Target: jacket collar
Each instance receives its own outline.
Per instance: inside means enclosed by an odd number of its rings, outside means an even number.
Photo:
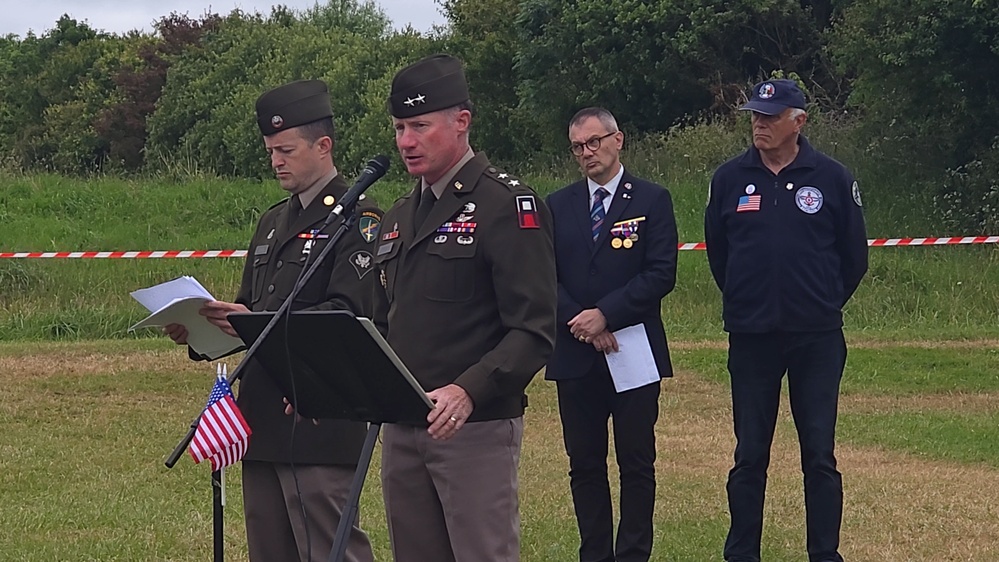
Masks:
[[[812,169],[817,166],[817,155],[816,151],[810,144],[805,136],[799,134],[798,141],[799,150],[794,160],[781,171],[799,168]],[[755,168],[760,168],[769,171],[763,162],[759,151],[753,144],[748,149],[742,156],[739,161],[740,167]]]
[[[318,227],[329,215],[335,205],[349,188],[342,176],[338,174],[318,193],[310,204],[302,210],[298,217],[290,217],[290,206],[287,202],[279,209],[276,221],[279,240],[278,244],[283,245],[311,227]]]

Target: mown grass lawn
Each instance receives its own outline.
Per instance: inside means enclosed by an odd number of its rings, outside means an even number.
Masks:
[[[5,429],[0,449],[0,559],[32,561],[147,560],[196,561],[211,558],[211,504],[208,467],[194,466],[186,456],[170,471],[161,464],[203,404],[213,371],[209,365],[189,362],[184,353],[164,340],[0,343],[0,425]],[[996,387],[996,341],[874,342],[854,339],[842,398],[839,457],[847,488],[842,552],[849,561],[982,560],[999,554],[999,491],[987,483],[999,477]],[[658,434],[658,495],[654,560],[699,562],[719,559],[728,521],[724,487],[733,447],[722,343],[675,341],[676,378],[665,383]],[[539,379],[531,385],[532,404],[527,417],[522,465],[522,558],[525,562],[572,561],[577,543],[553,385]],[[795,435],[785,403],[778,426],[769,486],[764,545],[766,561],[804,561],[803,505]],[[371,534],[379,560],[390,560],[375,459],[362,502],[362,522]],[[238,467],[227,472],[226,546],[228,560],[245,560]]]

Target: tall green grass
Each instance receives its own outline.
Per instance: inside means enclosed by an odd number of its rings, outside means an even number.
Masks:
[[[161,250],[244,249],[260,214],[285,196],[275,181],[229,180],[180,171],[155,178],[105,178],[75,179],[49,174],[29,175],[0,171],[0,251]],[[0,339],[78,339],[127,337],[126,328],[143,317],[145,312],[127,296],[130,291],[183,275],[195,275],[219,299],[230,299],[237,289],[242,259],[114,260],[5,260],[0,260]],[[994,247],[872,248],[870,272],[846,311],[846,324],[851,331],[878,335],[970,337],[999,333],[999,285],[999,251]],[[718,164],[745,149],[748,124],[705,123],[676,129],[664,135],[628,141],[622,157],[630,171],[666,185],[672,193],[681,242],[702,241],[703,208],[711,173]],[[864,187],[868,231],[871,237],[935,235],[929,199],[897,185],[905,178],[890,177],[849,142],[848,128],[820,128],[813,141],[854,168]],[[721,337],[720,296],[710,276],[703,251],[681,252],[677,287],[663,304],[670,337],[713,339]],[[509,166],[544,196],[580,177],[570,154],[540,171],[527,164],[521,172]],[[413,186],[411,179],[397,178],[382,180],[368,192],[384,209]]]

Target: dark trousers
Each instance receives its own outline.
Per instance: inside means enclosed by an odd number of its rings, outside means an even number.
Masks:
[[[647,562],[651,554],[653,538],[652,520],[656,488],[654,466],[656,455],[654,427],[658,417],[659,382],[617,394],[605,362],[597,361],[597,366],[584,377],[557,381],[558,399],[565,444],[570,464],[570,484],[581,541],[579,552],[580,562]],[[608,417],[613,417],[615,447],[621,482],[620,504],[620,518],[615,548],[613,540],[612,506],[607,472]]]
[[[804,485],[808,557],[810,562],[843,562],[838,551],[843,502],[842,479],[836,467],[834,448],[839,389],[847,354],[842,330],[819,332],[744,334],[730,334],[728,367],[731,377],[734,425],[736,440],[735,463],[729,475],[727,487],[731,524],[724,550],[725,560],[732,562],[759,562],[767,474],[779,403],[782,377],[787,374],[791,409],[799,439]]]

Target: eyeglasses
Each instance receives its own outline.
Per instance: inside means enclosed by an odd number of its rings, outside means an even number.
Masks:
[[[569,149],[571,153],[576,156],[581,156],[584,151],[584,146],[594,152],[600,148],[602,140],[616,134],[617,130],[606,134],[600,137],[593,138],[588,140],[583,143],[571,143]]]

